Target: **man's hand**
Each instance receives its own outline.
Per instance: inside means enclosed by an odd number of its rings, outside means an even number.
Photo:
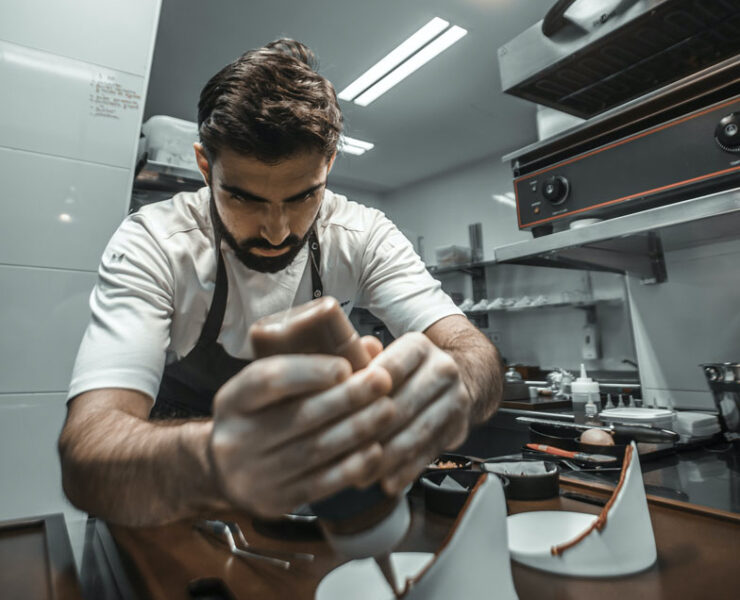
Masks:
[[[373,360],[372,365],[382,367],[391,375],[393,382],[392,396],[396,412],[383,445],[383,462],[381,466],[382,485],[389,495],[397,494],[418,475],[420,471],[442,451],[459,445],[466,439],[471,419],[472,402],[456,362],[450,354],[442,350],[423,333],[409,333],[399,338]]]
[[[304,503],[321,499],[352,485],[362,485],[376,479],[383,452],[378,441],[395,416],[394,402],[386,397],[393,385],[387,370],[375,365],[353,374],[349,363],[343,358],[318,355],[281,355],[255,361],[230,380],[219,390],[214,400],[214,421],[209,450],[217,481],[228,500],[237,506],[264,517],[279,516]],[[372,356],[379,350],[371,343],[369,348]]]

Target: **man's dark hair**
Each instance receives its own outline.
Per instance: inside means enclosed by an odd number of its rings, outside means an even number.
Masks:
[[[249,51],[225,67],[210,79],[201,92],[198,107],[198,123],[200,139],[210,160],[218,156],[219,150],[225,147],[267,163],[275,163],[306,151],[317,150],[328,158],[335,153],[342,129],[342,116],[333,85],[317,73],[315,55],[305,45],[290,39],[278,39],[259,49]]]

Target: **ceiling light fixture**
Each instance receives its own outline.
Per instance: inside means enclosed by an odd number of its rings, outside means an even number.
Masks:
[[[363,93],[353,101],[360,106],[366,106],[439,54],[463,37],[467,34],[467,30],[457,26],[453,26],[446,31]]]
[[[339,99],[350,101],[376,82],[446,29],[450,23],[440,18],[435,17],[415,33],[384,57],[338,94]]]
[[[341,135],[339,145],[339,150],[345,153],[359,156],[365,153],[365,152],[374,148],[374,144],[372,143]]]

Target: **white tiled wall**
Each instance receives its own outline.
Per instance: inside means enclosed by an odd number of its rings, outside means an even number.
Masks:
[[[65,396],[76,351],[89,315],[88,300],[104,245],[125,214],[129,201],[138,141],[161,0],[1,0],[0,9],[0,167],[2,218],[0,222],[0,477],[0,519],[64,512],[78,564],[81,556],[85,516],[68,504],[62,492],[56,442],[66,414]]]
[[[61,473],[56,447],[56,441],[65,417],[65,393],[47,394],[7,394],[0,396],[0,481],[0,520],[64,512],[76,561],[80,563],[84,537],[84,522],[86,515],[72,506],[64,496],[61,486]]]
[[[0,40],[0,107],[0,130],[2,134],[2,146],[127,168],[131,167],[132,149],[137,146],[143,105],[144,77],[56,55]]]
[[[114,167],[30,152],[18,151],[0,147],[0,179],[3,183],[3,217],[0,221],[0,255],[4,264],[40,266],[91,271],[96,270],[103,249],[118,223],[126,213],[128,203],[122,193],[130,183],[131,168]]]
[[[63,392],[67,389],[75,354],[89,317],[88,299],[97,277],[94,272],[8,266],[0,266],[0,330],[3,334],[0,338],[0,394],[35,392]],[[4,401],[0,395],[0,405]]]
[[[148,74],[150,68],[152,44],[159,14],[160,0],[1,0],[0,5],[0,39],[35,48],[61,56],[68,57],[139,75]]]

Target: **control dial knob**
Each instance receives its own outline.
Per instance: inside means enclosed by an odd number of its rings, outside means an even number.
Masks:
[[[565,177],[559,176],[554,176],[545,180],[542,189],[542,194],[544,198],[554,205],[558,205],[565,201],[569,193],[569,182]]]
[[[740,153],[740,112],[736,112],[726,116],[720,121],[715,130],[715,139],[720,148],[727,152],[736,153]]]

